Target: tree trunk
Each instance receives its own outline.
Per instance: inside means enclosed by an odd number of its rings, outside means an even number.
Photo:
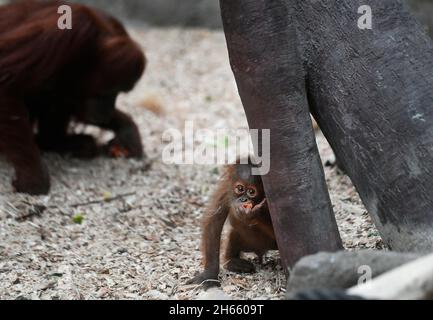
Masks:
[[[232,67],[237,81],[239,90],[251,129],[271,129],[271,172],[263,178],[281,256],[284,266],[291,266],[301,257],[321,251],[335,251],[342,247],[325,182],[323,170],[317,148],[309,114],[304,78],[301,62],[296,46],[297,41],[294,26],[288,18],[288,12],[282,1],[232,0],[221,0],[221,7]]]
[[[369,1],[373,15],[373,30],[359,30],[357,23],[359,6],[366,3],[361,0],[331,1],[310,1],[289,1],[297,14],[296,18],[307,76],[307,85],[310,108],[338,157],[347,171],[387,245],[396,250],[430,251],[433,241],[433,46],[429,37],[400,0],[379,0]]]
[[[358,29],[358,8],[366,2],[362,0],[330,0],[326,1],[304,0],[220,0],[232,66],[251,128],[271,128],[271,173],[263,179],[268,196],[282,258],[289,265],[303,255],[325,249],[337,249],[339,241],[311,128],[308,122],[307,101],[310,109],[357,189],[387,245],[396,250],[430,251],[433,241],[433,50],[432,41],[401,0],[369,0],[373,16],[373,30]]]

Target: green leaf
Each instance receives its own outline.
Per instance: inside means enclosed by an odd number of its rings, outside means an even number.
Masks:
[[[83,224],[84,218],[83,214],[79,214],[75,215],[72,219],[75,224],[80,224],[81,226],[82,222]]]

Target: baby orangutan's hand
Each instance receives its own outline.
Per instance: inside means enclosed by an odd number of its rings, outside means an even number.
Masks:
[[[252,212],[255,213],[259,213],[264,211],[262,210],[264,210],[268,211],[267,198],[264,198],[261,202],[252,208]]]
[[[109,148],[108,152],[110,157],[117,158],[127,158],[129,157],[129,153],[128,149],[116,144],[113,144],[109,146]]]

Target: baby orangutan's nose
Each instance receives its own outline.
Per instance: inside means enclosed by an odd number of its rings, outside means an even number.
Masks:
[[[245,197],[241,197],[239,200],[241,201],[239,202],[246,202],[249,200]]]

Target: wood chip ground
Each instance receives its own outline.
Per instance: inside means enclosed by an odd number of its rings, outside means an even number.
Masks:
[[[200,288],[184,284],[200,267],[200,220],[220,171],[218,166],[165,165],[160,158],[164,145],[161,135],[168,128],[182,129],[186,120],[194,120],[195,129],[247,128],[247,124],[229,65],[223,33],[218,31],[150,28],[135,27],[130,30],[146,51],[149,61],[147,72],[134,91],[119,98],[120,108],[131,113],[138,124],[145,144],[147,159],[143,161],[98,159],[90,161],[62,158],[56,155],[44,155],[52,176],[52,193],[47,197],[33,197],[14,194],[9,183],[13,172],[2,157],[0,161],[0,299],[195,299],[202,294]],[[326,167],[325,172],[344,245],[349,249],[367,248],[382,249],[382,242],[348,177],[338,174],[337,169]],[[221,278],[223,291],[233,299],[281,299],[284,295],[285,279],[276,253],[270,253],[256,274],[244,276],[222,271]],[[320,132],[317,137],[323,161],[332,160],[333,154]],[[96,129],[81,128],[92,131],[103,138],[108,138]]]

